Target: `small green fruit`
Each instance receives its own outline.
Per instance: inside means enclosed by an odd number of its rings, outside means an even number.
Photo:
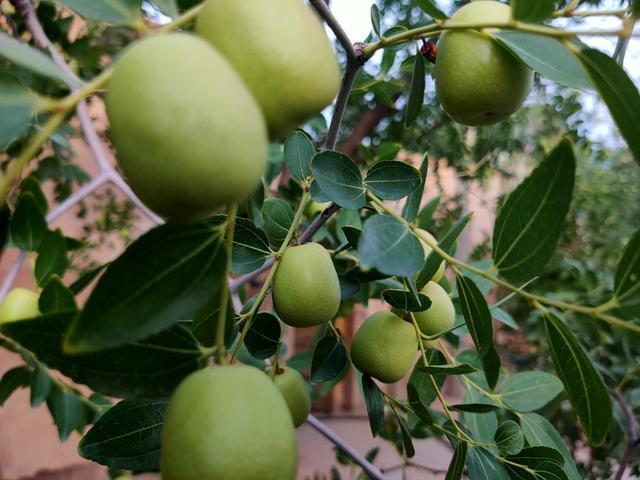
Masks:
[[[488,32],[466,31],[447,31],[442,35],[438,44],[438,52],[434,72],[438,97],[444,109],[450,117],[459,123],[471,126],[491,125],[506,119],[521,107],[531,88],[533,75],[531,70],[505,48],[492,38]],[[495,1],[476,1],[468,4],[458,10],[450,19],[454,22],[506,22],[511,20],[511,9],[508,5]]]
[[[297,370],[287,367],[280,367],[277,371],[273,381],[276,386],[283,396],[289,408],[295,427],[298,427],[305,422],[311,410],[311,399],[307,385],[303,377]],[[271,366],[266,372],[270,378],[273,371]]]
[[[297,448],[294,426],[286,403],[279,391],[264,373],[252,367],[244,366],[223,366],[202,370],[190,375],[178,387],[171,398],[162,430],[162,444],[160,461],[163,480],[294,480],[297,468]]]
[[[341,295],[339,280],[331,259],[325,248],[316,243],[309,243],[304,245],[288,248],[282,257],[274,278],[273,287],[273,295],[275,311],[285,324],[299,328],[316,326],[331,320],[337,313],[340,305]]]
[[[198,34],[209,41],[230,61],[249,87],[263,110],[272,138],[281,138],[328,105],[338,93],[340,82],[340,70],[335,53],[321,23],[311,8],[301,0],[208,0],[199,15],[196,28]]]
[[[15,288],[9,292],[0,305],[0,324],[38,317],[41,314],[39,310],[39,295],[33,291],[23,288]]]
[[[405,376],[413,364],[418,346],[418,340],[414,327],[389,311],[380,311],[370,316],[357,331],[353,339],[351,349],[351,358],[354,365],[358,370],[385,383],[395,383]]]
[[[154,211],[172,220],[186,220],[204,217],[226,203],[244,199],[256,188],[265,169],[268,148],[266,127],[260,109],[241,79],[227,61],[206,42],[196,36],[182,33],[155,35],[136,43],[117,61],[106,98],[107,111],[111,126],[110,134],[118,155],[118,161],[136,194]]]
[[[425,311],[415,313],[415,317],[422,334],[429,336],[434,336],[449,330],[453,327],[455,320],[455,308],[452,301],[446,291],[437,283],[431,281],[420,291],[431,300],[431,307]],[[425,348],[435,348],[436,340],[431,341],[424,341]]]
[[[444,275],[446,266],[444,259],[440,264],[440,265],[437,271],[434,275],[432,279],[436,283],[440,281]],[[425,254],[425,262],[433,251],[431,247],[424,241],[420,238]],[[425,230],[419,229],[420,232],[426,236],[435,243],[437,243],[435,237]]]

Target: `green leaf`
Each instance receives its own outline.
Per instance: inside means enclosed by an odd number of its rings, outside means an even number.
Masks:
[[[65,442],[74,431],[81,431],[91,420],[91,413],[86,405],[83,403],[79,394],[66,387],[61,386],[53,383],[51,391],[47,399],[47,405],[53,419],[57,427],[60,440]]]
[[[65,74],[53,61],[50,57],[23,42],[16,39],[1,31],[0,32],[0,57],[4,57],[11,62],[41,75],[64,82],[71,81]],[[0,85],[3,89],[5,84]]]
[[[563,456],[564,460],[563,468],[565,472],[570,480],[583,480],[569,451],[560,435],[550,422],[540,415],[535,413],[527,413],[519,416],[522,430],[527,443],[531,446],[544,446],[553,448],[559,452]]]
[[[190,330],[201,345],[211,347],[215,346],[215,335],[216,335],[220,309],[220,295],[212,295],[208,302],[197,312],[190,326]],[[235,322],[233,306],[231,298],[228,298],[227,304],[225,324],[225,344],[228,349],[236,339],[239,328]]]
[[[507,199],[500,211],[494,227],[493,238],[493,261],[500,274],[512,283],[522,283],[542,273],[546,264],[551,258],[563,229],[565,218],[569,210],[573,193],[576,163],[572,145],[569,140],[563,140],[532,173],[529,177],[525,179]]]
[[[612,403],[602,379],[584,351],[573,335],[560,319],[549,312],[544,321],[549,348],[555,368],[564,385],[570,401],[577,413],[581,424],[589,440],[592,445],[601,445],[605,440],[610,428],[612,419]]]
[[[79,456],[114,469],[141,471],[157,471],[159,467],[159,456],[161,444],[161,431],[168,404],[168,400],[124,400],[115,405],[98,420],[91,430],[87,432],[81,440],[78,449]]]
[[[125,252],[108,267],[91,294],[81,315],[73,322],[64,346],[69,352],[80,353],[107,349],[145,338],[181,321],[190,320],[214,293],[225,280],[226,254],[220,228],[207,221],[185,224],[175,224],[169,223],[151,230],[127,248]]]
[[[40,295],[39,302],[39,309],[42,314],[48,314],[72,311],[76,311],[77,309],[73,293],[63,284],[61,279],[58,276],[54,275],[47,283]]]
[[[331,335],[322,339],[317,345],[314,351],[311,367],[311,372],[310,381],[313,383],[323,383],[335,379],[346,367],[348,362],[346,349],[342,343],[336,338]]]
[[[614,295],[617,300],[619,305],[623,310],[631,315],[640,316],[640,229],[632,235],[618,264],[615,277],[615,290]]]
[[[384,398],[382,393],[379,388],[371,378],[367,375],[362,375],[362,385],[363,393],[371,430],[373,437],[377,436],[384,423]]]
[[[481,403],[466,403],[462,404],[454,404],[449,406],[453,410],[470,413],[478,414],[482,414],[491,413],[497,411],[500,407],[491,404]]]
[[[35,251],[40,248],[47,234],[48,230],[47,223],[38,201],[32,193],[27,192],[20,195],[10,226],[11,238],[16,247],[26,251]]]
[[[550,17],[555,8],[555,0],[511,0],[512,15],[514,19],[526,22],[540,22]]]
[[[480,447],[470,447],[467,456],[467,464],[469,480],[510,480],[508,473],[504,468],[492,454],[492,453],[485,449]]]
[[[561,85],[590,91],[595,88],[577,58],[557,39],[547,36],[511,30],[501,30],[492,33],[497,40],[532,69],[541,75]]]
[[[295,131],[286,138],[284,146],[284,159],[287,166],[290,171],[295,178],[300,181],[305,181],[311,174],[311,162],[316,152],[314,145],[306,134],[300,131]]]
[[[449,254],[454,254],[456,241],[472,217],[471,213],[459,221],[449,230],[445,234],[438,243],[438,246],[443,250]],[[443,259],[440,255],[433,251],[428,257],[416,280],[417,289],[422,289],[433,277],[439,269]]]
[[[68,287],[74,293],[72,294],[76,295],[80,293],[87,287],[98,277],[104,272],[109,265],[109,263],[106,263],[86,272],[82,276]]]
[[[525,439],[522,431],[519,425],[515,421],[507,420],[501,424],[496,432],[494,439],[499,451],[504,455],[514,455],[519,453],[524,447]]]
[[[493,331],[492,318],[486,300],[477,286],[470,278],[457,274],[456,280],[462,313],[480,357],[485,356],[493,347]]]
[[[291,207],[288,203],[281,199],[269,198],[264,201],[262,208],[262,214],[264,221],[264,229],[272,244],[279,247],[285,239],[294,219],[294,213]]]
[[[431,306],[431,302],[429,298],[423,294],[418,294],[419,301],[417,301],[413,293],[405,290],[389,289],[383,292],[383,299],[393,307],[397,308],[404,311],[415,312],[419,312],[427,310]]]
[[[264,360],[274,355],[278,349],[282,332],[280,322],[274,315],[266,312],[261,312],[256,315],[254,322],[246,335],[245,344],[252,356],[259,359]]]
[[[312,171],[316,181],[324,194],[329,199],[342,207],[350,209],[360,209],[366,205],[365,190],[360,170],[356,164],[347,156],[333,151],[325,151],[317,154],[313,159],[311,166]]]
[[[435,375],[443,374],[446,375],[464,375],[479,371],[469,363],[463,363],[461,364],[437,365],[423,366],[419,368],[428,374]]]
[[[424,251],[420,242],[407,226],[397,219],[388,215],[374,215],[365,221],[358,249],[363,270],[374,268],[385,274],[407,277],[415,273],[422,267],[424,260]]]
[[[35,368],[31,377],[30,383],[31,395],[30,394],[31,407],[35,408],[41,405],[48,397],[53,387],[53,383],[46,369],[39,367]]]
[[[600,95],[608,107],[614,120],[637,162],[640,166],[640,136],[638,132],[640,128],[640,94],[638,89],[623,69],[614,59],[595,49],[583,48],[577,55]]]
[[[561,454],[554,449],[546,447],[537,446],[526,448],[516,455],[508,457],[509,463],[504,465],[513,478],[525,480],[569,480],[563,469],[564,460]],[[523,467],[515,466],[522,465]]]
[[[427,405],[423,402],[421,392],[411,383],[407,383],[407,391],[408,403],[412,410],[418,417],[429,425],[433,424],[433,418],[429,410]]]
[[[421,179],[420,172],[413,167],[405,163],[398,161],[380,161],[373,165],[369,170],[364,182],[365,187],[376,196],[384,200],[398,200],[404,198],[416,189],[421,183]]]
[[[418,227],[426,230],[433,222],[433,217],[440,203],[441,197],[437,196],[429,201],[419,212],[415,220],[416,224]],[[424,174],[424,179],[426,182],[426,174]]]
[[[48,210],[48,202],[46,197],[41,187],[39,180],[35,176],[31,175],[25,179],[20,186],[20,190],[21,194],[30,193],[34,196],[42,213],[46,214]]]
[[[371,20],[373,31],[377,35],[379,39],[381,35],[381,18],[380,11],[377,5],[373,4],[371,7]]]
[[[2,255],[5,246],[9,237],[10,230],[11,216],[11,211],[5,202],[0,208],[0,256]]]
[[[37,109],[37,102],[35,96],[25,89],[14,79],[5,75],[0,75],[0,149],[4,147],[24,134],[31,122],[33,116]]]
[[[67,242],[61,231],[58,229],[47,235],[39,250],[39,253],[35,263],[34,273],[39,286],[44,286],[53,275],[57,275],[62,276],[69,266],[69,261],[67,255]]]
[[[69,324],[76,313],[66,312],[18,322],[14,322],[2,325],[0,331],[32,352],[50,368],[56,369],[79,384],[85,384],[95,391],[108,396],[134,398],[155,398],[168,396],[184,377],[200,368],[201,354],[195,338],[183,327],[177,326],[139,342],[99,353],[74,356],[65,354],[62,350],[62,341]]]
[[[438,396],[430,375],[423,370],[423,365],[417,364],[414,368],[408,383],[414,387],[418,395],[419,400],[425,408],[429,407]],[[441,353],[435,349],[428,353],[428,362],[430,366],[442,365],[446,365],[447,361]],[[437,374],[432,376],[438,388],[441,388],[447,376],[443,374]]]
[[[463,412],[462,417],[465,423],[472,435],[474,439],[487,444],[493,443],[494,436],[498,428],[498,421],[496,412],[489,411],[478,414],[473,412]],[[464,404],[485,404],[493,406],[492,402],[475,390],[469,389],[464,396]]]
[[[452,458],[445,477],[445,480],[461,480],[467,457],[468,443],[464,441],[458,441]]]
[[[425,155],[419,170],[420,174],[420,184],[409,195],[403,209],[402,216],[409,222],[414,222],[419,211],[426,183],[428,170],[428,158],[426,154]]]
[[[496,386],[499,379],[501,364],[501,360],[499,355],[493,346],[486,355],[481,358],[481,362],[483,367],[485,377],[490,390],[494,390]]]
[[[236,218],[233,242],[233,259],[232,264],[233,272],[237,274],[243,274],[252,272],[260,268],[271,254],[268,237],[265,232],[254,225],[249,219],[243,218]]]
[[[410,90],[407,102],[404,124],[405,128],[410,126],[414,123],[420,112],[424,103],[424,97],[426,84],[425,77],[425,63],[423,55],[418,51],[414,58],[414,69],[410,86]]]
[[[416,4],[420,7],[419,8],[435,19],[443,20],[448,18],[446,14],[439,9],[436,5],[433,0],[416,0]]]
[[[553,375],[545,372],[537,371],[519,373],[509,376],[500,395],[502,402],[511,409],[520,412],[528,412],[540,409],[557,397],[564,389],[561,381]]]
[[[15,391],[19,388],[22,388],[30,385],[31,371],[28,367],[23,366],[10,369],[5,373],[0,381],[0,406],[1,408],[14,391]]]
[[[404,418],[399,415],[395,408],[391,405],[391,409],[393,412],[397,422],[400,429],[403,449],[404,451],[404,456],[407,458],[412,458],[415,454],[415,450],[409,428]]]
[[[141,8],[141,0],[93,0],[89,2],[85,0],[54,0],[58,3],[74,11],[79,15],[88,20],[103,22],[118,25],[136,26],[142,21]]]

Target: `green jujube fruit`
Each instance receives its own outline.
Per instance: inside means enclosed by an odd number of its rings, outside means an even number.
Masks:
[[[263,110],[271,137],[275,139],[281,138],[311,117],[321,112],[336,96],[340,85],[340,69],[335,53],[320,21],[308,5],[301,0],[207,0],[197,20],[196,32],[209,41],[226,57],[244,79]]]
[[[106,98],[107,111],[111,126],[110,134],[117,153],[118,162],[133,190],[145,204],[162,216],[175,220],[189,220],[204,217],[226,203],[245,199],[256,188],[265,170],[268,149],[266,126],[260,109],[240,77],[222,55],[197,36],[184,33],[173,33],[153,36],[136,43],[117,60]]]
[[[466,30],[467,31],[447,31],[441,35],[434,71],[437,93],[440,103],[449,116],[458,123],[471,126],[491,125],[506,119],[521,107],[531,89],[533,74],[531,70],[486,32]],[[451,21],[460,23],[481,22],[507,22],[511,20],[511,9],[508,5],[495,1],[474,1],[462,7],[451,17]]]
[[[293,420],[295,427],[298,427],[305,422],[311,410],[311,399],[309,390],[303,377],[297,370],[287,367],[279,367],[273,380],[275,385],[281,393],[287,404]],[[271,367],[265,371],[270,378],[273,371]]]
[[[353,365],[361,372],[386,383],[394,383],[402,379],[407,373],[413,364],[418,346],[418,341],[415,329],[412,325],[391,312],[387,311],[380,311],[372,315],[363,323],[354,336],[351,348],[351,357]]]
[[[273,298],[275,310],[281,320],[289,326],[301,328],[316,326],[333,319],[337,313],[340,305],[341,295],[339,280],[331,258],[325,248],[315,242],[288,248],[280,260],[273,282]]]
[[[430,308],[424,311],[415,313],[415,318],[422,333],[428,336],[434,336],[449,330],[452,328],[455,322],[455,308],[451,299],[446,291],[437,283],[431,281],[420,291],[431,300],[431,304]],[[436,341],[423,340],[423,342],[426,348],[435,348]]]
[[[205,369],[190,375],[178,387],[171,398],[162,430],[161,462],[162,480],[294,480],[297,468],[297,447],[294,426],[285,400],[268,376],[259,370],[248,366],[222,366]]]
[[[18,287],[10,291],[0,305],[0,324],[33,318],[40,316],[39,305],[39,295],[33,291],[23,288]]]

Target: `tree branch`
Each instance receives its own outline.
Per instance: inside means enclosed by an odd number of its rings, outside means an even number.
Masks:
[[[329,7],[324,0],[309,0],[311,5],[324,20],[333,32],[346,53],[348,60],[353,61],[358,61],[359,56],[351,40],[331,11]]]

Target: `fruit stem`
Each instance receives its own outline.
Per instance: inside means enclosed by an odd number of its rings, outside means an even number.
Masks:
[[[568,303],[533,294],[526,291],[519,287],[515,286],[504,280],[491,274],[491,272],[474,266],[456,258],[445,251],[431,238],[420,231],[417,226],[409,222],[370,192],[366,192],[372,204],[380,208],[387,214],[395,218],[405,225],[420,239],[432,248],[434,252],[444,259],[449,264],[479,275],[495,284],[513,292],[532,303],[537,301],[541,304],[586,315],[605,322],[613,326],[617,326],[640,334],[640,326],[611,315],[604,313],[616,307],[616,302],[611,301],[597,307],[593,307]]]
[[[215,342],[217,353],[217,364],[223,365],[226,359],[226,354],[225,335],[229,294],[229,286],[226,280],[231,272],[234,232],[238,206],[237,202],[233,202],[228,207],[227,218],[224,225],[225,237],[225,244],[227,255],[227,259],[224,274],[222,278],[224,279],[220,288],[218,319],[216,325],[216,331]]]
[[[250,310],[245,316],[246,320],[237,343],[234,349],[230,363],[235,363],[239,354],[242,345],[249,330],[253,324],[256,315],[269,290],[278,267],[280,259],[290,245],[292,239],[302,219],[305,209],[310,197],[309,187],[305,185],[298,207],[286,236],[279,249],[274,255],[274,261],[255,301]]]

